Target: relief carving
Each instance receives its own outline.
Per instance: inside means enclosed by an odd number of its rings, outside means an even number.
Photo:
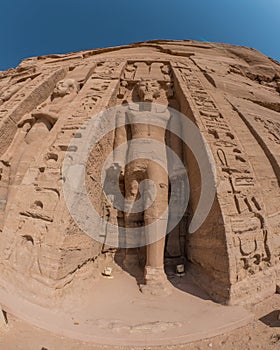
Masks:
[[[268,208],[269,195],[276,203],[279,198],[277,182],[272,170],[279,177],[279,162],[280,124],[277,120],[278,112],[274,110],[276,117],[254,113],[254,108],[242,119],[248,122],[241,127],[230,117],[238,117],[226,100],[228,96],[219,87],[212,72],[203,72],[189,56],[200,56],[205,47],[173,42],[168,44],[131,45],[123,50],[119,48],[112,53],[96,50],[70,55],[56,55],[27,60],[19,69],[0,74],[0,232],[4,239],[0,240],[0,268],[3,282],[16,286],[21,284],[23,297],[35,302],[33,296],[38,292],[39,303],[60,302],[64,296],[64,286],[69,291],[81,282],[95,283],[102,276],[103,264],[112,264],[115,279],[124,270],[136,278],[135,286],[148,295],[169,295],[170,287],[167,278],[182,277],[176,267],[185,268],[187,280],[193,267],[205,290],[218,301],[230,302],[247,297],[254,288],[265,290],[262,282],[263,274],[272,279],[272,291],[275,284],[275,272],[279,267],[278,237],[279,221],[278,208]],[[114,131],[105,136],[94,148],[84,168],[88,196],[101,218],[105,218],[104,229],[97,232],[101,241],[94,241],[83,232],[68,211],[62,191],[65,182],[61,170],[66,151],[70,158],[83,146],[85,123],[100,112],[116,105],[121,106]],[[217,178],[218,191],[209,217],[194,236],[188,232],[189,220],[195,210],[201,187],[196,161],[186,145],[166,129],[175,121],[169,107],[179,110],[195,122],[212,151]],[[168,179],[168,173],[172,165],[165,152],[169,147],[189,166],[191,201],[180,223],[165,237],[172,217],[177,215],[171,211],[184,199],[188,202],[181,172]],[[117,237],[120,242],[130,242],[129,228],[139,228],[149,245],[139,248],[111,248],[109,244],[109,223],[114,224],[121,234]],[[274,169],[264,169],[255,159],[253,137],[245,141],[250,122],[255,137],[269,158]],[[228,63],[220,65],[232,79],[246,79],[236,59],[228,56],[229,48],[223,48]],[[114,156],[114,165],[106,170],[106,189],[102,188],[100,172],[110,151]],[[122,212],[116,204],[119,199],[113,191],[118,186],[126,209]],[[265,86],[265,93],[276,93],[276,78]],[[261,187],[268,173],[271,186],[267,195]],[[157,152],[152,145],[152,139],[163,144],[164,152]],[[139,138],[145,138],[145,147],[136,147]],[[215,49],[207,44],[207,53],[211,58]],[[125,151],[118,152],[118,145],[128,143]],[[150,236],[159,236],[159,241],[149,243]],[[160,218],[160,223],[152,228],[148,226]],[[252,84],[245,87],[250,97]],[[71,139],[79,142],[68,148]],[[124,120],[130,124],[125,127],[120,126]],[[154,198],[152,180],[157,191]],[[134,154],[140,155],[140,159],[133,159]],[[151,125],[148,121],[154,121],[158,126]],[[168,168],[167,172],[156,161]]]
[[[237,272],[238,280],[241,280],[247,276],[258,272],[271,265],[271,255],[268,240],[268,233],[265,221],[265,212],[256,195],[259,191],[253,170],[244,152],[242,147],[229,124],[218,109],[215,103],[207,92],[198,78],[192,73],[190,69],[182,68],[174,68],[176,73],[185,83],[194,101],[201,116],[201,121],[208,132],[212,137],[212,146],[216,153],[221,172],[229,185],[228,195],[232,196],[232,202],[236,210],[230,213],[231,219],[232,229],[234,233],[234,244],[237,250]]]

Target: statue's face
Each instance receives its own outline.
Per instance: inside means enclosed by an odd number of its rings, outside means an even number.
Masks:
[[[140,98],[142,102],[152,102],[157,98],[160,96],[160,87],[157,81],[152,81],[146,80],[148,81],[140,81],[138,84],[138,93]]]
[[[63,80],[62,80],[57,83],[53,92],[53,96],[56,97],[63,97],[68,94],[69,94],[73,91],[77,91],[75,79],[65,79]]]

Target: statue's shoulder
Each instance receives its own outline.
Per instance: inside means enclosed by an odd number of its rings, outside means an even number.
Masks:
[[[155,112],[160,113],[164,113],[168,112],[169,114],[168,108],[167,106],[158,104],[155,104],[154,109],[155,107]]]
[[[156,104],[152,104],[152,108],[151,112],[160,113],[164,113],[168,112],[168,107],[164,105]],[[130,103],[129,105],[128,103],[127,110],[130,111],[134,112],[136,111],[140,112],[140,108],[139,104],[135,103]]]
[[[130,104],[126,107],[128,107],[128,111],[133,111],[131,112],[137,111],[141,110],[140,109],[139,105],[136,103],[128,103]]]

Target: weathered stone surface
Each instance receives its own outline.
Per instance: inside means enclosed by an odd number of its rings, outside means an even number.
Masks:
[[[104,253],[109,255],[125,267],[128,255],[134,255],[134,268],[144,275],[144,268],[161,272],[150,285],[165,290],[164,259],[183,258],[187,261],[186,273],[191,272],[197,282],[218,302],[236,304],[256,301],[273,294],[280,283],[280,155],[279,151],[280,139],[280,64],[252,49],[221,44],[201,43],[193,41],[154,41],[115,48],[87,51],[73,54],[45,56],[24,60],[17,68],[0,73],[0,264],[1,276],[0,287],[40,305],[56,306],[63,298],[64,291],[75,278],[83,280],[102,274]],[[119,252],[90,238],[80,230],[69,214],[63,197],[61,167],[69,142],[83,123],[102,110],[117,105],[141,101],[155,101],[160,104],[173,107],[195,122],[214,156],[217,179],[216,197],[209,216],[196,233],[188,235],[188,225],[198,203],[201,186],[198,165],[190,151],[184,144],[176,145],[176,138],[169,135],[167,141],[186,164],[191,190],[188,210],[181,222],[170,234],[167,240],[143,250]],[[100,183],[101,168],[105,158],[122,138],[117,135],[108,135],[91,154],[87,166],[87,184],[91,201],[103,216],[122,225],[135,225],[142,220],[146,223],[160,214],[150,211],[141,218],[132,216],[123,218],[105,200]],[[133,178],[138,165],[134,164],[124,172],[124,185],[127,198],[137,198],[133,181],[142,181],[140,174]],[[149,166],[141,164],[142,173],[156,174],[155,179],[165,191],[155,208],[160,211],[168,196],[168,181],[158,168],[149,172]],[[139,116],[140,111],[132,110],[129,117]],[[160,131],[155,129],[154,136],[161,139]]]

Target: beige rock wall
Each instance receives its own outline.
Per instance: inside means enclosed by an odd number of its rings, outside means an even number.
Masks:
[[[118,104],[135,101],[134,88],[140,80],[157,80],[164,97],[158,103],[168,105],[180,111],[197,125],[213,154],[217,176],[216,198],[207,219],[197,232],[188,235],[188,224],[199,200],[201,184],[197,162],[187,147],[183,146],[182,156],[186,162],[191,187],[190,204],[182,225],[173,234],[169,252],[183,254],[175,237],[185,235],[187,269],[201,286],[217,301],[231,303],[252,302],[272,294],[280,284],[280,189],[279,147],[280,141],[280,64],[252,49],[221,44],[202,43],[191,41],[156,41],[109,49],[87,51],[73,54],[38,57],[25,60],[16,68],[0,73],[0,250],[1,288],[7,289],[39,304],[55,305],[63,295],[63,290],[75,278],[85,279],[100,273],[98,262],[104,254],[104,247],[80,231],[68,212],[63,196],[61,167],[69,142],[84,122],[100,111]],[[87,166],[87,183],[91,200],[103,216],[106,208],[100,185],[100,168],[105,157],[113,149],[113,135],[108,135],[98,149],[93,150]],[[67,83],[57,91],[57,83],[62,80]],[[113,257],[116,250],[109,250]]]

